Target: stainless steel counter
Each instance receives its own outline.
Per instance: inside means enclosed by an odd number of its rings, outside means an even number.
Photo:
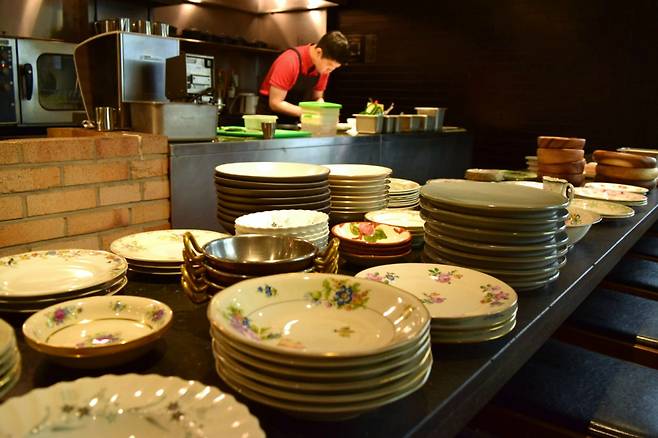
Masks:
[[[222,163],[251,161],[283,161],[322,164],[345,163],[356,163],[382,165],[393,169],[393,177],[409,179],[422,183],[431,178],[461,178],[472,161],[472,136],[466,131],[445,133],[421,133],[326,137],[264,140],[226,139],[216,142],[171,144],[170,169],[172,212],[172,228],[197,228],[222,230],[216,219],[216,198],[213,180],[214,167]]]

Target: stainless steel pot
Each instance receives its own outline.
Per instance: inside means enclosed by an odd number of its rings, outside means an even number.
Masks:
[[[94,27],[96,34],[100,34],[108,32],[117,31],[125,31],[127,32],[131,30],[131,20],[128,18],[113,18],[109,19],[101,20],[94,22]]]

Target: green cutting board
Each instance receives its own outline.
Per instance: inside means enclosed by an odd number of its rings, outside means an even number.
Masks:
[[[217,134],[225,136],[246,137],[251,137],[262,138],[263,136],[262,131],[256,130],[248,130],[244,127],[240,126],[223,126],[217,128]],[[274,138],[291,138],[310,137],[312,132],[300,130],[293,130],[275,129]]]

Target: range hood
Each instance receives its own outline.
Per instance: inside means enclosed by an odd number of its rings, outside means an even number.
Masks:
[[[345,3],[345,0],[334,0],[330,1],[322,0],[188,0],[189,3],[204,5],[214,5],[239,10],[250,13],[259,14],[299,10],[300,11],[327,8],[337,6]]]

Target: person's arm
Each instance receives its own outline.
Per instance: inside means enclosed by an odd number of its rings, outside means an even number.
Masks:
[[[323,102],[324,102],[323,95],[324,94],[324,90],[313,90],[313,92],[312,97],[314,101]]]
[[[300,117],[302,113],[301,108],[298,106],[287,102],[285,99],[287,95],[287,91],[283,89],[276,87],[272,85],[269,92],[269,105],[271,110],[276,113],[279,113],[297,117]]]

